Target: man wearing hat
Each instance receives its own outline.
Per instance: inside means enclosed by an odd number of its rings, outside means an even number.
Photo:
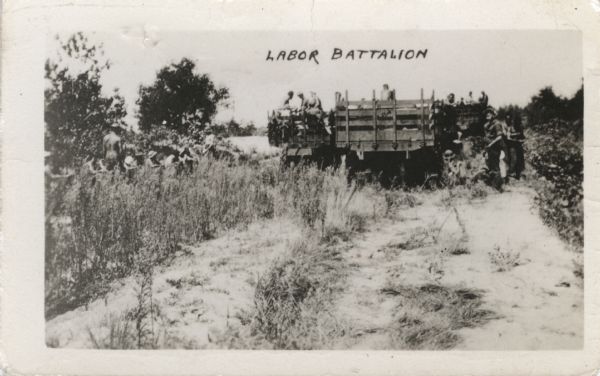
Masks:
[[[120,125],[116,124],[112,124],[109,133],[104,137],[103,142],[103,148],[104,160],[105,160],[107,169],[112,171],[116,167],[122,170],[122,157],[123,151],[121,138],[118,133],[120,133],[122,129]]]
[[[465,183],[466,177],[465,165],[462,160],[457,159],[455,154],[452,150],[448,149],[443,153],[444,168],[443,171],[443,178],[445,182],[448,186],[454,186]]]
[[[484,111],[486,120],[484,127],[485,137],[487,144],[485,148],[486,152],[486,164],[488,171],[493,179],[494,182],[498,182],[498,178],[500,179],[498,189],[501,185],[500,157],[505,148],[503,126],[501,122],[496,119],[496,111],[490,106]]]
[[[282,109],[290,109],[292,98],[293,100],[294,93],[293,91],[289,91],[287,94],[287,96],[284,101],[282,107]]]
[[[151,150],[150,152],[149,150],[147,157],[145,161],[145,166],[149,168],[156,168],[160,167],[160,164],[157,159],[157,152],[153,150]]]

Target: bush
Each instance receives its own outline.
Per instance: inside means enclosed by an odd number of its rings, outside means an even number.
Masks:
[[[583,144],[582,123],[578,121],[570,122],[555,119],[548,123],[534,126],[527,131],[527,159],[539,179],[532,179],[532,183],[537,192],[536,202],[541,216],[546,224],[556,229],[560,236],[575,247],[581,249],[583,245]]]

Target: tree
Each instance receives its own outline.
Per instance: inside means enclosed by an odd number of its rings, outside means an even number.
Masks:
[[[222,104],[229,96],[228,88],[217,88],[206,74],[195,74],[195,63],[189,59],[184,58],[179,62],[162,68],[158,71],[155,82],[148,86],[140,85],[139,90],[139,96],[137,101],[138,109],[137,115],[140,131],[149,132],[152,128],[163,125],[182,134],[188,134],[200,130],[210,123],[216,113],[218,105]]]
[[[583,84],[578,91],[574,95],[571,99],[569,99],[567,103],[566,114],[568,120],[583,120],[584,103],[584,99]]]
[[[540,90],[538,94],[532,97],[530,102],[525,108],[525,113],[528,119],[529,124],[538,126],[556,120],[570,121],[583,120],[583,85],[579,90],[574,94],[572,98],[568,98],[556,95],[553,91],[551,87],[546,87]]]
[[[254,123],[252,122],[250,122],[246,124],[246,125],[242,130],[241,136],[250,136],[255,135],[257,129]]]
[[[564,116],[566,100],[563,98],[555,94],[551,86],[549,86],[540,90],[538,94],[532,97],[530,102],[525,109],[529,123],[534,124],[538,124],[545,123],[554,118],[561,118]]]
[[[110,125],[118,125],[125,126],[124,118],[126,113],[124,100],[115,88],[113,95],[107,96],[102,93],[101,74],[110,68],[110,63],[104,56],[102,45],[92,45],[83,33],[75,33],[65,41],[59,41],[59,46],[57,62],[49,59],[45,62],[45,76],[47,83],[45,90],[45,124],[46,128],[45,139],[46,150],[50,152],[50,164],[54,169],[73,167],[78,164],[87,156],[101,156],[101,151],[103,134]]]

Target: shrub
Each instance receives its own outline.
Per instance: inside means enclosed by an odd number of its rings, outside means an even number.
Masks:
[[[254,329],[262,334],[266,340],[272,343],[275,348],[310,348],[316,344],[307,339],[317,333],[313,331],[317,322],[323,323],[328,306],[331,302],[331,295],[336,283],[341,278],[343,271],[343,258],[336,250],[319,245],[317,237],[313,236],[307,239],[303,239],[294,244],[288,255],[276,261],[258,281],[255,292],[255,314],[253,322]],[[336,327],[332,325],[320,332],[335,331]],[[325,338],[317,338],[316,342],[322,342]]]
[[[497,272],[509,271],[520,264],[520,253],[509,250],[502,250],[500,246],[496,245],[493,251],[488,253],[491,262],[496,268]]]
[[[527,160],[535,172],[537,179],[532,179],[532,185],[537,193],[536,202],[540,215],[546,224],[555,229],[561,237],[577,249],[583,248],[583,143],[582,124],[578,121],[568,122],[555,119],[549,123],[533,126],[527,133]]]

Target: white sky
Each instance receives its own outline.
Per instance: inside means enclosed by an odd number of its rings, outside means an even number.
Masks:
[[[239,121],[254,121],[257,126],[265,126],[267,113],[282,102],[288,90],[308,92],[317,91],[325,109],[332,108],[335,91],[348,90],[350,99],[371,98],[373,88],[378,92],[384,82],[396,89],[398,98],[418,98],[422,87],[428,97],[434,89],[437,97],[455,91],[458,100],[472,90],[477,99],[481,90],[486,90],[494,107],[511,103],[523,105],[543,86],[551,85],[558,94],[571,96],[582,83],[582,53],[580,33],[575,31],[472,31],[330,32],[153,32],[132,29],[113,34],[89,34],[91,41],[103,42],[106,54],[113,63],[112,68],[103,77],[104,90],[109,94],[115,86],[119,88],[128,105],[128,122],[134,125],[138,85],[151,83],[159,69],[186,56],[196,61],[198,73],[208,73],[213,81],[230,89],[232,108],[218,112],[217,120],[228,120],[233,116]],[[344,49],[428,49],[427,59],[411,60],[329,60],[334,47]],[[275,51],[282,49],[312,50],[319,49],[319,65],[310,62],[266,62],[268,49]],[[54,40],[50,50],[56,49]]]

